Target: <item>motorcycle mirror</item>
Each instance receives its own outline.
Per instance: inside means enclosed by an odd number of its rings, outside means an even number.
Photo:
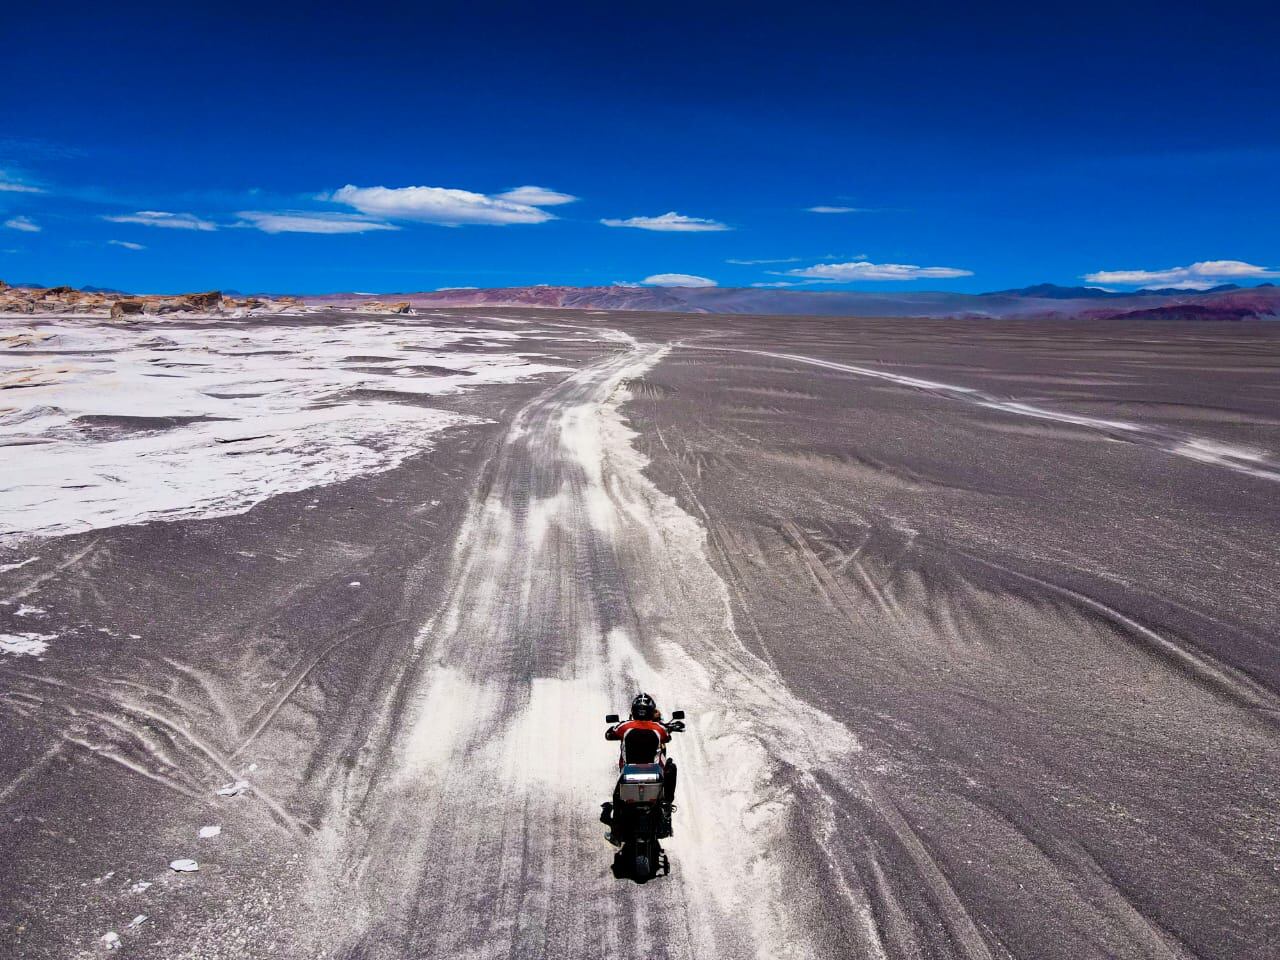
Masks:
[[[683,720],[685,717],[685,712],[682,710],[674,710],[671,715],[673,720]]]
[[[608,714],[605,719],[606,723],[615,724],[619,722],[619,716],[615,714]]]

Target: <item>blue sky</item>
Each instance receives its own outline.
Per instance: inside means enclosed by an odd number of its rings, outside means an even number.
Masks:
[[[90,284],[136,290],[230,289],[284,292],[428,290],[446,286],[711,281],[727,287],[774,282],[823,288],[992,290],[1044,281],[1131,286],[1269,280],[1280,266],[1280,61],[1274,46],[1280,19],[1274,4],[985,4],[980,12],[957,4],[667,4],[360,4],[341,9],[316,6],[50,4],[8,8],[0,69],[0,278],[15,282]]]

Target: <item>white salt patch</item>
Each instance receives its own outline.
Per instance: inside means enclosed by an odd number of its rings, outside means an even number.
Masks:
[[[47,641],[54,639],[56,635],[32,633],[0,634],[0,653],[20,655],[40,656],[46,652],[48,645]]]
[[[148,916],[146,915],[138,914],[127,926],[128,929],[135,928],[148,920]]]
[[[199,865],[195,860],[187,858],[181,858],[169,862],[170,869],[176,872],[194,872],[199,870]]]
[[[25,617],[43,614],[47,611],[43,608],[24,604],[20,604],[15,612],[15,615]]]
[[[1177,446],[1172,452],[1199,462],[1226,467],[1244,473],[1268,479],[1277,479],[1277,470],[1264,452],[1252,448],[1240,447],[1201,438],[1190,438]]]
[[[0,389],[9,384],[0,418],[0,443],[23,445],[23,470],[8,472],[0,483],[0,542],[138,522],[239,514],[270,497],[392,469],[428,447],[440,429],[475,418],[390,400],[377,391],[414,396],[441,395],[566,369],[513,353],[476,353],[468,344],[514,341],[519,335],[490,329],[443,329],[379,320],[321,328],[265,325],[248,330],[186,320],[166,324],[162,331],[67,320],[37,324],[40,350],[19,346],[0,353]]]
[[[418,713],[407,742],[404,757],[396,775],[408,783],[445,768],[459,742],[471,726],[474,716],[490,716],[496,720],[502,713],[501,695],[494,685],[484,686],[470,681],[455,669],[439,666],[432,671],[419,698]]]
[[[358,588],[362,585],[360,581],[353,581],[348,584],[349,587],[354,588]]]
[[[208,839],[216,837],[220,835],[222,828],[218,825],[212,825],[199,828],[198,835],[200,839]]]
[[[129,887],[129,892],[134,893],[141,893],[148,889],[153,884],[148,881],[137,881]]]
[[[5,564],[0,564],[0,573],[3,573],[20,568],[37,560],[38,556],[33,556],[21,561]]]
[[[101,941],[108,950],[117,950],[121,945],[120,937],[116,932],[112,931],[105,934],[100,938]]]
[[[232,783],[226,784],[217,790],[216,795],[224,797],[232,797],[237,796],[245,792],[249,789],[250,785],[246,780],[237,780]]]
[[[1141,426],[1127,422],[1104,419],[1055,411],[1018,401],[984,400],[979,405],[1004,412],[1094,429],[1128,433],[1139,433],[1144,431]],[[953,390],[962,388],[948,388]]]
[[[532,499],[528,507],[526,526],[528,544],[530,551],[536,551],[542,548],[546,535],[553,522],[559,519],[571,506],[572,502],[568,493],[562,491],[553,497]]]

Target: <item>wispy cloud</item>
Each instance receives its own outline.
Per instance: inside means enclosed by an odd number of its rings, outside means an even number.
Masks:
[[[833,282],[884,281],[927,279],[942,279],[972,276],[972,271],[957,268],[936,266],[926,267],[909,264],[878,264],[867,261],[856,261],[841,263],[825,263],[778,273],[782,275]]]
[[[103,219],[111,222],[143,225],[164,228],[204,231],[213,231],[217,229],[216,223],[198,217],[190,213],[179,213],[151,210],[141,210],[131,214],[113,215],[104,216]]]
[[[514,203],[537,207],[554,206],[570,203],[580,199],[575,196],[538,186],[526,185],[496,195],[500,199]]]
[[[255,211],[241,211],[237,215],[242,221],[236,226],[250,226],[268,234],[295,233],[318,234],[355,234],[383,230],[399,230],[397,226],[359,215],[303,212],[297,211],[271,212]]]
[[[1236,260],[1198,261],[1189,265],[1159,270],[1124,270],[1100,271],[1084,275],[1082,279],[1092,283],[1143,286],[1159,286],[1188,289],[1204,289],[1221,283],[1239,280],[1280,278],[1280,271]]]
[[[0,167],[0,192],[11,193],[38,194],[46,192],[44,187],[33,181],[31,177],[19,172],[11,167]],[[0,137],[0,156],[3,156],[5,144],[10,141]]]
[[[106,241],[108,245],[118,246],[131,251],[138,251],[146,249],[145,245],[134,242],[118,240],[113,240]]]
[[[733,229],[727,225],[712,219],[685,216],[673,211],[656,217],[637,216],[625,219],[602,219],[601,223],[610,227],[626,227],[653,231],[672,232],[700,232],[723,231]]]
[[[376,187],[358,187],[350,184],[337,190],[321,195],[320,199],[348,205],[365,214],[376,217],[430,223],[447,226],[533,224],[555,219],[551,213],[533,205],[464,190],[438,187],[412,186],[398,188]]]
[[[728,259],[724,261],[729,264],[740,265],[766,265],[799,262],[801,258],[797,257],[789,257],[785,258],[761,259]]]
[[[781,288],[805,285],[806,281],[763,281],[751,283],[750,286],[754,288]]]
[[[806,208],[807,212],[819,214],[843,214],[863,212],[868,212],[862,208],[844,206],[818,205]]]
[[[17,230],[22,232],[35,233],[41,232],[41,227],[27,216],[15,216],[5,221],[4,226],[10,229]]]
[[[3,172],[0,172],[0,192],[21,193],[34,194],[45,193],[44,189],[30,184],[21,182],[7,177]]]
[[[716,281],[709,278],[693,275],[674,273],[664,273],[648,276],[642,281],[644,285],[670,287],[717,287]]]

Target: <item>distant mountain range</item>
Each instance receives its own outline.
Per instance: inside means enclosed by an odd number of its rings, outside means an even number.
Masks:
[[[180,296],[136,296],[101,287],[45,287],[0,282],[0,312],[39,312],[82,308],[127,310],[119,301],[137,300],[143,309],[152,301],[157,310],[167,304],[214,298],[222,303],[217,309],[268,310],[295,308],[300,302],[313,306],[358,307],[371,312],[404,312],[415,308],[508,306],[605,311],[617,310],[716,314],[939,318],[996,318],[1042,320],[1101,320],[1116,319],[1194,321],[1280,320],[1280,288],[1270,283],[1245,288],[1227,283],[1204,291],[1165,289],[1116,292],[1094,287],[1069,287],[1047,284],[976,294],[931,291],[890,293],[773,288],[636,287],[628,286],[584,287],[541,286],[385,294],[337,293],[320,296],[245,296],[231,291]]]
[[[1280,319],[1280,289],[1271,283],[1248,288],[1227,284],[1203,291],[1162,289],[1122,293],[1087,287],[1065,287],[1042,284],[1018,289],[976,294],[925,291],[892,293],[751,288],[628,287],[563,287],[541,286],[372,295],[345,293],[303,297],[308,304],[350,305],[374,299],[381,301],[406,301],[415,307],[486,306],[517,306],[590,310],[619,310],[729,314],[947,318],[988,317],[1027,319],[1104,319],[1221,320]]]
[[[1062,286],[1049,283],[1044,283],[1026,287],[980,294],[980,296],[1009,296],[1032,297],[1046,299],[1095,299],[1124,298],[1139,295],[1154,295],[1169,296],[1214,293],[1243,289],[1236,284],[1222,284],[1203,290],[1190,290],[1174,288],[1147,288],[1134,292],[1119,292],[1098,287]]]

